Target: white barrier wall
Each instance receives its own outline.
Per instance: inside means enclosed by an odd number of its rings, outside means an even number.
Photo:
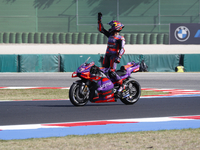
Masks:
[[[67,44],[0,44],[0,54],[96,54],[101,53],[99,54],[104,54],[107,46],[105,44],[97,45],[93,44],[89,45],[85,44],[81,45]],[[200,54],[200,46],[198,45],[154,45],[150,44],[152,45],[125,45],[125,54]]]

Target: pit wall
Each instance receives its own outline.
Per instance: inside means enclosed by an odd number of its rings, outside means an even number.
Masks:
[[[71,72],[75,71],[88,57],[95,61],[96,66],[101,66],[104,55],[102,54],[5,54],[0,56],[0,72]],[[200,54],[124,54],[119,65],[117,69],[122,65],[124,65],[132,61],[139,62],[142,60],[144,60],[148,67],[148,72],[175,72],[175,68],[179,65],[183,65],[185,69],[185,72],[200,72]]]

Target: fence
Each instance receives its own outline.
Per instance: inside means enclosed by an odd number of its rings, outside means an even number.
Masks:
[[[169,23],[200,23],[200,0],[108,0],[56,0],[4,0],[0,2],[0,32],[49,32],[93,32],[97,32],[97,13],[101,11],[103,13],[103,17],[102,21],[108,30],[109,26],[105,24],[111,20],[118,20],[125,24],[125,28],[123,30],[124,33],[169,33]]]

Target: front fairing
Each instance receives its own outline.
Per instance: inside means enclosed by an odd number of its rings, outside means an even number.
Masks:
[[[82,73],[89,72],[91,67],[95,64],[93,61],[89,63],[85,63],[80,66],[77,70],[76,72],[78,73]]]
[[[80,65],[76,71],[72,73],[72,78],[77,77],[88,79],[90,79],[90,68],[95,64],[94,61],[88,59],[90,59],[89,57],[84,63]]]

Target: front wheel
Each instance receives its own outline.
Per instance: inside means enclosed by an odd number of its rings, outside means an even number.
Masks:
[[[74,106],[82,106],[86,105],[89,99],[89,88],[86,86],[82,86],[76,83],[73,83],[70,88],[69,91],[69,98],[71,102]],[[79,92],[82,91],[81,93]]]
[[[126,89],[123,91],[122,96],[121,98],[120,98],[123,103],[127,105],[130,105],[135,103],[139,100],[141,93],[141,88],[139,83],[135,80],[127,80],[129,81],[125,82]]]

